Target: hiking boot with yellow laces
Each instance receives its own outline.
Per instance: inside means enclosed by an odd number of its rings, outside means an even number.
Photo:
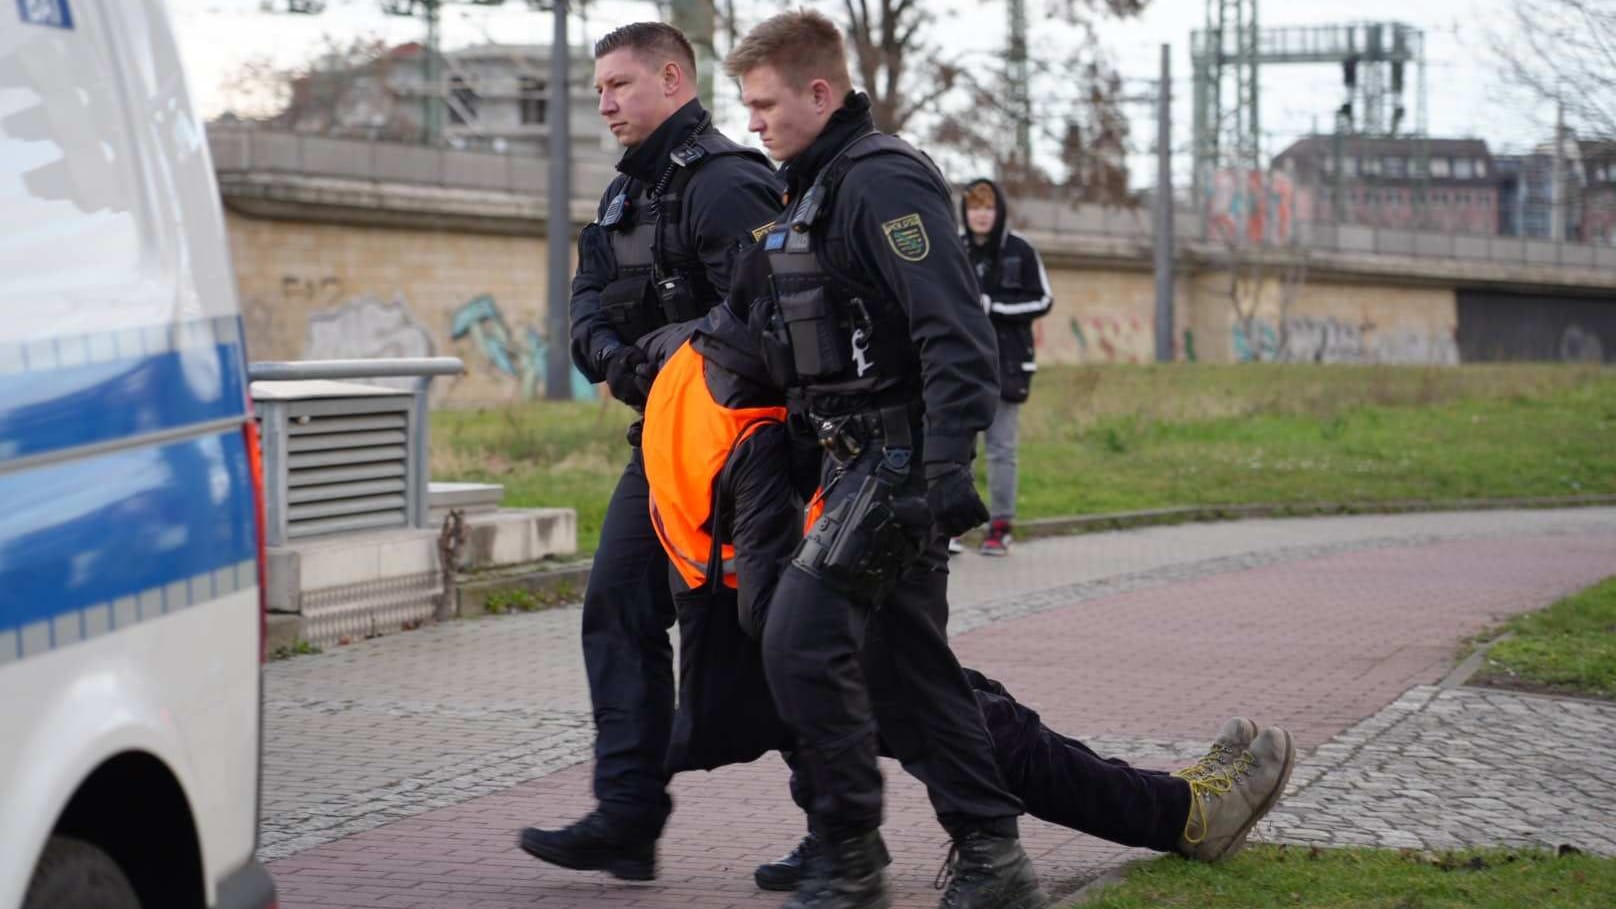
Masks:
[[[1186,781],[1192,790],[1189,815],[1177,847],[1179,853],[1190,859],[1213,862],[1230,857],[1243,848],[1248,832],[1273,806],[1283,792],[1294,764],[1295,750],[1290,733],[1275,727],[1264,728],[1227,766],[1220,762],[1200,763],[1175,774]]]
[[[1208,752],[1194,764],[1176,771],[1174,775],[1187,779],[1201,776],[1229,767],[1241,753],[1245,751],[1257,734],[1259,728],[1253,721],[1239,716],[1231,718],[1224,723]]]

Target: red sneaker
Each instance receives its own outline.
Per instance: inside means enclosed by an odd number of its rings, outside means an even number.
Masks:
[[[1006,519],[996,519],[991,522],[989,530],[980,547],[979,551],[982,556],[1000,557],[1008,555],[1012,538],[1010,521]]]

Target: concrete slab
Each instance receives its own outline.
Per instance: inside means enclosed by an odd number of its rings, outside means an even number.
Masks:
[[[439,571],[436,530],[398,529],[301,540],[282,546],[269,548],[267,552],[269,563],[268,595],[272,611],[300,612],[302,601],[308,594],[328,589],[389,580]]]
[[[576,515],[572,509],[546,508],[542,509],[501,509],[492,513],[467,515],[468,540],[462,558],[461,569],[472,570],[529,563],[550,557],[573,555],[577,552],[576,535]]]
[[[458,509],[467,515],[492,512],[498,509],[503,496],[503,486],[499,484],[435,481],[430,483],[428,493],[432,526],[440,526],[450,509]]]

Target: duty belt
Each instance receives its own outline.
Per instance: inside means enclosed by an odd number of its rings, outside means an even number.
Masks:
[[[913,447],[911,428],[912,405],[900,404],[880,408],[833,415],[823,415],[810,412],[809,417],[821,446],[837,461],[844,464],[850,463],[873,444],[880,443],[881,448],[890,455],[902,451],[905,459]]]

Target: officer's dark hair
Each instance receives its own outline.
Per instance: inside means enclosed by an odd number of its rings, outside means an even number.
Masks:
[[[615,29],[598,40],[594,47],[594,57],[599,59],[617,50],[632,49],[655,68],[670,60],[680,66],[690,80],[696,79],[695,53],[690,42],[679,29],[661,22],[636,22]]]
[[[832,87],[845,92],[852,87],[842,33],[832,21],[821,13],[806,9],[779,14],[757,25],[742,39],[726,58],[724,66],[727,75],[737,78],[761,66],[774,66],[791,85],[799,89],[817,78],[825,79]]]

